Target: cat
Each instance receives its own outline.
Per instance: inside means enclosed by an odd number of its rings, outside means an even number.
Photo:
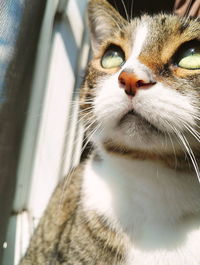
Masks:
[[[91,34],[91,44],[93,53],[80,94],[80,114],[87,129],[87,136],[91,141],[94,149],[90,157],[70,174],[68,184],[63,181],[58,185],[40,222],[33,236],[28,249],[21,261],[20,265],[167,265],[200,265],[200,195],[199,170],[200,148],[199,140],[200,100],[200,18],[183,18],[168,14],[144,15],[129,21],[124,19],[106,0],[90,0],[88,6],[88,15]]]

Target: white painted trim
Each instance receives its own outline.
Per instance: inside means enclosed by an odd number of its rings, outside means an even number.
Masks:
[[[88,37],[84,29],[83,12],[83,1],[71,0],[71,8],[76,8],[76,19],[79,23],[75,25],[72,24],[73,18],[73,12],[67,12],[68,4],[66,0],[66,6],[65,15],[56,22],[54,21],[57,8],[60,0],[48,0],[41,32],[33,82],[30,106],[28,112],[21,151],[21,155],[17,175],[16,197],[14,201],[13,210],[16,214],[11,217],[7,235],[7,240],[4,245],[7,249],[4,252],[4,265],[11,264],[16,265],[26,249],[34,228],[37,224],[53,190],[61,177],[68,172],[71,167],[79,163],[82,144],[83,134],[82,126],[77,123],[78,113],[78,93],[81,81],[80,75],[82,75],[88,60],[89,52],[89,48]],[[71,104],[71,99],[76,100],[76,104]],[[69,130],[70,138],[65,131]],[[73,41],[77,44],[73,46]]]

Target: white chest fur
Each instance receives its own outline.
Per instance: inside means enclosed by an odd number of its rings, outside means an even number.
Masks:
[[[127,236],[127,258],[126,265],[200,265],[200,185],[195,175],[184,174],[168,168],[159,163],[148,161],[132,161],[125,159],[113,157],[107,157],[102,161],[88,161],[85,171],[83,186],[83,204],[86,209],[94,210],[101,214],[105,215],[116,228],[124,231]]]

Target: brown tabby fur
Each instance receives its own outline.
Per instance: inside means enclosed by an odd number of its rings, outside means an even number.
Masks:
[[[168,15],[167,20],[165,14],[160,14],[152,17],[144,15],[144,16],[151,26],[153,34],[148,40],[148,44],[144,48],[138,58],[141,63],[149,67],[155,75],[157,81],[161,82],[184,94],[190,91],[190,92],[199,86],[199,78],[200,70],[189,70],[174,66],[170,66],[172,56],[182,44],[191,40],[200,38],[199,18],[194,19],[190,18],[179,18],[178,20],[176,15]],[[106,39],[105,39],[94,53],[93,59],[89,65],[85,83],[81,92],[81,101],[80,108],[86,112],[84,113],[91,112],[86,109],[93,106],[92,103],[86,105],[84,102],[95,97],[95,87],[104,77],[109,76],[119,71],[119,68],[107,69],[103,69],[100,64],[100,61],[104,53],[107,46],[111,43],[122,47],[125,53],[126,59],[128,59],[131,53],[132,41],[131,34],[133,34],[134,29],[140,21],[139,19],[135,19],[129,23],[122,19],[119,19],[115,10],[111,7],[109,7],[110,12],[105,9],[109,16],[110,14],[114,18],[121,29],[119,30],[116,24],[113,31]],[[126,147],[120,145],[120,140],[116,143],[110,142],[109,138],[103,145],[108,152],[112,149],[112,153],[132,158],[142,158],[154,160],[160,160],[172,168],[189,169],[193,167],[190,160],[182,150],[176,151],[177,161],[175,161],[174,154],[162,154],[143,152],[139,150],[126,150]],[[102,9],[102,2],[98,0],[90,1],[89,10],[91,11],[97,8],[99,13],[103,12]],[[199,144],[195,143],[193,149],[198,164],[200,160]],[[94,23],[95,18],[89,15],[90,23]],[[106,1],[102,1],[105,2],[105,7],[108,8]],[[200,97],[198,93],[197,97]]]
[[[61,182],[55,191],[49,203],[48,207],[37,228],[34,234],[27,252],[19,265],[109,265],[117,265],[124,264],[124,258],[126,250],[124,242],[127,240],[121,231],[116,231],[110,227],[104,216],[100,216],[95,212],[84,212],[80,198],[82,178],[82,174],[84,165],[80,165],[73,173],[70,177],[70,184],[65,187],[65,181]],[[140,56],[139,60],[150,68],[155,73],[158,80],[168,84],[181,77],[190,78],[190,76],[200,72],[199,70],[191,71],[183,69],[173,68],[166,72],[164,66],[177,48],[182,43],[200,35],[199,21],[182,20],[178,20],[176,16],[171,16],[167,17],[163,14],[154,17],[153,30],[156,34],[150,39],[149,44],[145,51]],[[137,19],[131,23],[131,28],[127,22],[118,16],[116,11],[104,0],[91,0],[89,6],[89,19],[91,25],[95,22],[96,16],[104,14],[105,18],[110,16],[113,23],[113,30],[108,39],[101,40],[101,43],[94,53],[94,57],[89,65],[80,98],[81,103],[80,107],[84,114],[88,112],[87,108],[93,106],[91,102],[95,96],[95,87],[102,78],[108,75],[111,75],[120,69],[114,69],[108,70],[102,69],[99,62],[109,42],[122,46],[127,58],[130,54],[132,44],[130,38],[135,24],[139,23]],[[136,159],[137,158],[144,159],[159,160],[166,163],[172,168],[177,167],[182,169],[191,168],[184,153],[177,154],[178,164],[174,161],[174,155],[162,155],[134,150],[128,150],[116,147],[116,144],[108,141],[104,143],[105,150],[114,154]],[[192,89],[196,82],[194,78],[187,90]],[[163,45],[162,35],[158,35],[161,30],[165,36],[165,45]],[[197,159],[200,157],[199,151],[197,148],[195,152]],[[92,16],[93,9],[99,10]],[[95,29],[91,26],[92,34]],[[121,30],[119,30],[116,24],[120,26]],[[179,89],[179,87],[174,86],[174,89]],[[97,154],[95,159],[99,159]],[[91,119],[94,115],[90,114]],[[153,19],[146,17],[151,21]]]
[[[43,217],[41,220],[39,225],[35,232],[30,244],[29,249],[20,264],[21,265],[59,265],[63,264],[68,265],[83,265],[94,264],[102,265],[113,264],[118,265],[122,264],[124,251],[125,251],[122,243],[122,239],[115,231],[110,228],[102,216],[98,216],[95,212],[83,212],[80,201],[80,193],[82,178],[83,165],[80,165],[73,173],[69,185],[64,188],[65,184],[63,181],[59,184],[51,199]]]

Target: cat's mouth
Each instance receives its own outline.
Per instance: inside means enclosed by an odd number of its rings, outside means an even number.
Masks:
[[[144,117],[133,109],[130,109],[119,121],[118,126],[121,126],[126,122],[132,123],[130,122],[136,123],[138,127],[143,128],[147,128],[148,130],[155,131],[157,133],[162,134],[164,133],[153,124],[151,123]]]

